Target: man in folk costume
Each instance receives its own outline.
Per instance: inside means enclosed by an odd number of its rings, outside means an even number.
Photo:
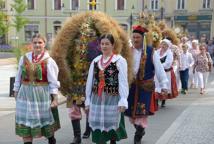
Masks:
[[[146,44],[146,40],[145,33],[149,31],[143,27],[139,25],[133,27],[133,32],[132,39],[133,47],[132,47],[134,62],[134,67],[133,69],[135,78],[132,84],[131,85],[128,98],[128,108],[125,113],[125,115],[129,117],[131,123],[135,126],[136,130],[134,138],[134,144],[140,144],[142,138],[145,133],[145,129],[147,126],[147,116],[153,114],[154,114],[155,108],[154,110],[155,104],[154,91],[155,87],[154,82],[154,75],[156,74],[157,78],[159,81],[162,87],[162,93],[165,94],[167,93],[167,89],[166,91],[168,81],[162,65],[161,65],[159,57],[155,51],[152,47]]]

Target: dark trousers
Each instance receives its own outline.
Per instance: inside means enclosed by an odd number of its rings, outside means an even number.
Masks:
[[[189,69],[184,69],[186,70],[180,71],[180,75],[181,85],[183,90],[188,90],[188,85],[189,73]]]

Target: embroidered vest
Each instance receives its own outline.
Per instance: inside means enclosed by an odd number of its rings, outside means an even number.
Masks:
[[[21,68],[22,68],[22,75],[21,73],[22,84],[26,84],[39,85],[48,85],[47,74],[47,59],[41,61],[37,63],[32,63],[28,60],[26,56],[24,56],[23,64]]]
[[[153,61],[153,48],[149,46],[147,46],[147,50],[146,51],[147,55],[145,56],[143,55],[143,51],[142,53],[140,67],[138,72],[138,76],[137,74],[139,80],[144,80],[153,79],[154,75],[155,75]]]
[[[163,56],[165,57],[160,58],[161,63],[164,63],[166,60],[167,56]]]
[[[160,58],[161,63],[164,63],[166,60],[167,56],[163,56],[165,57]],[[168,72],[172,70],[172,67],[171,67],[167,69],[163,69],[166,71],[164,72]]]
[[[107,67],[106,68],[104,71],[105,82],[104,91],[105,92],[108,94],[115,96],[119,95],[118,88],[119,90],[119,83],[118,76],[119,72],[116,65],[116,62],[112,63]],[[100,80],[99,79],[99,72],[100,70],[98,66],[98,62],[97,62],[95,63],[94,64],[94,74],[93,89],[92,87],[93,92],[97,94],[98,92],[98,85]]]
[[[146,52],[146,56],[142,53],[141,59],[140,66],[137,76],[137,83],[140,88],[145,91],[151,92],[155,89],[154,78],[155,73],[154,69],[153,58],[153,48],[148,46],[147,47]]]

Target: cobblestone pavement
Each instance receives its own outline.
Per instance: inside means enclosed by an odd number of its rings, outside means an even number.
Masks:
[[[195,102],[182,113],[171,126],[158,141],[156,144],[213,144],[214,142],[214,128],[213,130],[214,124],[214,98],[204,98]]]

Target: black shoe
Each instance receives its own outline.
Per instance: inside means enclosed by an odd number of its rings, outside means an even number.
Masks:
[[[24,144],[32,144],[32,142],[24,142]]]
[[[88,118],[86,120],[86,128],[84,133],[82,137],[84,139],[86,139],[90,137],[91,129],[89,125]]]
[[[141,140],[142,138],[145,134],[145,129],[143,127],[136,125],[135,126],[136,130],[134,138],[134,144],[141,144]]]
[[[53,136],[49,138],[48,139],[49,144],[56,144],[56,140],[54,136]]]
[[[162,108],[165,107],[165,100],[162,100],[161,105]]]
[[[85,131],[82,137],[84,139],[86,139],[90,137],[90,132],[91,134],[90,129],[89,131]]]
[[[69,144],[81,144],[81,139],[82,138],[74,137],[73,141]]]
[[[111,139],[110,144],[116,144],[116,140],[112,140]]]
[[[73,120],[71,121],[72,123],[74,135],[74,138],[72,142],[69,144],[81,144],[81,131],[80,124],[80,120]]]

